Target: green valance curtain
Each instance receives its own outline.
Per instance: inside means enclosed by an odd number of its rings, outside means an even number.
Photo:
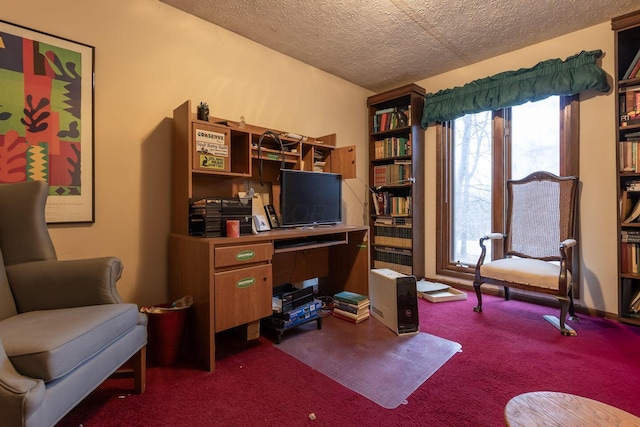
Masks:
[[[530,101],[537,101],[553,95],[573,95],[589,89],[595,89],[601,92],[607,92],[610,88],[605,72],[596,64],[596,60],[602,56],[602,50],[581,52],[564,60],[554,59],[543,61],[531,68],[504,72],[468,83],[463,86],[432,93],[426,95],[421,126],[426,129],[430,122],[452,120],[467,114],[498,109],[521,104]]]

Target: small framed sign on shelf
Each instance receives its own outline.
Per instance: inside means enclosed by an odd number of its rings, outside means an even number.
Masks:
[[[195,144],[193,164],[194,169],[207,170],[219,172],[226,172],[230,171],[230,146],[229,129],[203,125],[195,125],[194,132]]]
[[[255,228],[257,232],[264,231],[269,231],[270,229],[269,223],[268,223],[265,215],[257,214],[258,215],[253,215],[253,219]]]

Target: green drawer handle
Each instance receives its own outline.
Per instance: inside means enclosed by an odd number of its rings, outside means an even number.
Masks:
[[[255,251],[251,250],[245,250],[238,252],[236,255],[236,260],[241,261],[246,261],[250,260],[255,257]]]
[[[247,278],[240,279],[235,285],[239,288],[246,288],[252,286],[256,283],[256,279],[253,277],[245,277]]]

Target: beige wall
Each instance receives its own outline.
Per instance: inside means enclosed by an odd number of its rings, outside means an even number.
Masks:
[[[27,0],[2,6],[3,20],[96,46],[95,151],[96,224],[88,226],[55,226],[50,228],[60,259],[116,254],[122,258],[126,268],[118,289],[126,300],[149,306],[166,299],[166,245],[169,228],[169,167],[173,109],[188,99],[209,102],[212,115],[237,120],[243,114],[248,123],[315,136],[337,132],[339,145],[358,145],[358,174],[360,178],[346,181],[344,192],[348,223],[363,223],[362,199],[369,196],[362,181],[367,181],[366,97],[372,93],[154,0],[113,0],[101,2]],[[581,251],[583,304],[613,313],[617,312],[616,263],[615,124],[613,95],[581,97]],[[430,93],[507,70],[533,66],[541,60],[567,57],[582,50],[603,49],[603,68],[613,75],[613,36],[608,22],[591,28],[418,82]],[[428,202],[426,221],[427,231],[427,271],[435,276],[435,205]],[[435,202],[435,132],[427,130],[427,200]]]
[[[209,102],[212,116],[238,120],[242,114],[248,123],[313,136],[337,133],[338,145],[352,145],[366,141],[366,98],[370,92],[154,0],[111,0],[102,2],[70,0],[29,0],[18,2],[4,2],[1,19],[94,46],[96,55],[95,64],[95,225],[51,226],[51,233],[60,259],[115,255],[122,258],[126,269],[118,287],[125,300],[148,306],[166,301],[166,263],[169,222],[170,145],[172,138],[172,110],[188,99]],[[347,222],[363,224],[362,205],[349,189],[353,189],[360,199],[364,198],[366,186],[358,180],[349,180],[343,190],[347,207]],[[358,163],[359,176],[367,182],[366,161]]]
[[[611,93],[605,94],[584,93],[580,99],[580,179],[581,183],[580,206],[580,225],[579,237],[581,256],[580,262],[582,274],[580,282],[582,293],[580,304],[617,314],[617,283],[616,208],[615,110],[614,97]],[[426,88],[427,93],[465,84],[470,81],[505,71],[531,67],[540,61],[555,58],[565,58],[584,50],[601,49],[605,54],[602,60],[602,66],[609,76],[614,76],[613,51],[613,31],[607,22],[593,27],[440,75],[416,83]],[[434,128],[428,128],[426,135],[426,155],[427,189],[426,200],[435,200],[436,139]],[[428,274],[435,276],[435,236],[428,232],[426,262]],[[435,230],[435,204],[427,205],[426,230]]]

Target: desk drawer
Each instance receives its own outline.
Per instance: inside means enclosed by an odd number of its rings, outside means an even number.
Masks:
[[[215,332],[221,331],[272,315],[272,264],[264,264],[253,267],[236,269],[214,274],[215,280]]]
[[[252,245],[242,245],[232,246],[216,247],[214,251],[214,264],[216,268],[238,265],[248,264],[258,262],[271,260],[273,252],[273,245],[270,243],[259,243]]]

